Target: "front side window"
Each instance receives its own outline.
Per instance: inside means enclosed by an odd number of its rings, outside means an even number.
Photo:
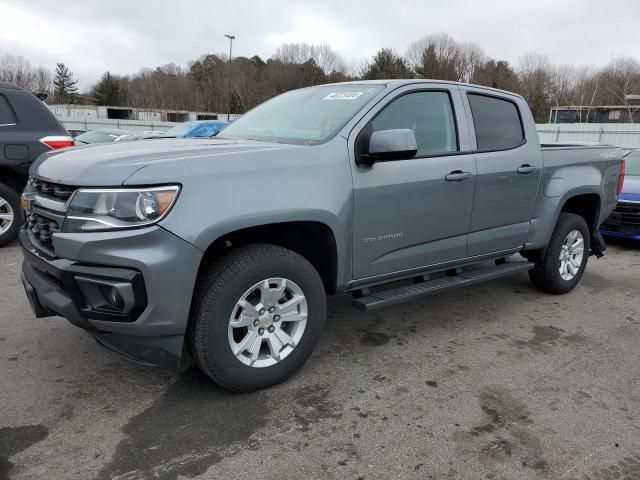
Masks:
[[[396,129],[411,129],[415,133],[418,149],[416,157],[454,152],[458,150],[457,132],[451,100],[447,92],[439,91],[421,91],[403,95],[384,108],[371,122],[372,131]]]
[[[516,105],[510,101],[491,96],[469,93],[467,96],[470,104],[476,136],[477,149],[481,151],[504,150],[514,148],[524,143],[524,137],[521,119]]]
[[[625,156],[626,166],[626,170],[625,172],[627,176],[640,176],[640,151],[635,151]]]

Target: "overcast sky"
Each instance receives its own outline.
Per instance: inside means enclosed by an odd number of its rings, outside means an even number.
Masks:
[[[52,69],[61,61],[70,67],[84,89],[94,83],[105,70],[118,74],[134,73],[141,69],[173,62],[183,65],[205,53],[215,53],[229,50],[225,33],[235,34],[234,55],[269,57],[278,45],[292,42],[329,43],[354,67],[381,48],[390,47],[403,54],[410,42],[431,33],[446,32],[459,41],[477,42],[490,57],[516,62],[523,53],[533,51],[545,54],[555,63],[591,64],[602,65],[614,56],[625,55],[640,59],[640,44],[637,27],[640,16],[640,0],[290,0],[218,1],[192,0],[85,0],[81,1],[21,0],[0,0],[0,54],[23,55],[35,65],[44,65]]]

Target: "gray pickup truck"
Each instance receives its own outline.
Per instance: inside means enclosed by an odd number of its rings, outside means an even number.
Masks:
[[[540,145],[533,118],[523,98],[509,92],[458,83],[412,80],[392,80],[325,85],[287,92],[253,109],[212,139],[153,139],[130,143],[82,147],[44,154],[34,163],[22,201],[27,221],[20,234],[24,253],[22,280],[36,317],[59,315],[91,333],[101,345],[144,364],[177,367],[192,361],[215,382],[232,391],[249,391],[282,382],[304,364],[320,337],[325,320],[326,294],[352,294],[354,307],[369,310],[526,270],[536,288],[551,293],[565,293],[577,286],[591,254],[601,256],[605,247],[597,229],[614,207],[622,173],[622,150],[602,145]]]

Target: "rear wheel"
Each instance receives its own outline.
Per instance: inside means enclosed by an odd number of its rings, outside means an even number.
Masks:
[[[200,282],[189,333],[191,349],[197,363],[203,372],[224,388],[234,391],[249,391],[267,387],[283,381],[300,368],[311,354],[320,336],[325,320],[326,302],[323,284],[317,272],[307,260],[294,252],[274,245],[256,244],[236,248],[210,266]]]
[[[537,288],[548,293],[559,294],[570,292],[579,283],[587,264],[590,248],[589,229],[583,217],[569,213],[562,213],[557,224],[547,248],[543,251],[528,257],[536,264],[535,268],[529,271],[531,281]]]
[[[12,241],[16,238],[21,223],[20,216],[20,207],[19,202],[20,196],[18,192],[8,185],[0,183],[0,247]]]

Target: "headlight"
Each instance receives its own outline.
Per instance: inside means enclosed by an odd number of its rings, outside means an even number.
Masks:
[[[62,231],[67,232],[87,232],[124,229],[149,225],[158,221],[166,215],[173,205],[180,190],[180,186],[164,186],[155,188],[109,189],[97,189],[87,188],[77,190],[71,199]]]

